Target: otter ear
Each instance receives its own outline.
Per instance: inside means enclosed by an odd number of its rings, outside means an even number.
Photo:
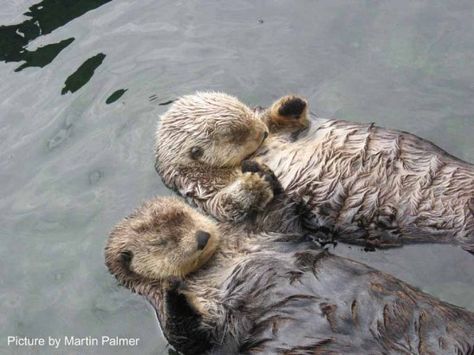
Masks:
[[[193,160],[196,160],[200,158],[203,154],[204,153],[202,148],[195,146],[193,147],[192,147],[190,151],[190,155]]]
[[[127,250],[128,251],[124,251],[120,252],[119,256],[119,260],[125,269],[130,270],[130,265],[133,257],[133,253],[132,252]]]

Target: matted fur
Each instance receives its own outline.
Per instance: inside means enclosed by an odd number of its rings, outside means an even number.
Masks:
[[[208,353],[213,354],[262,353],[277,354],[385,354],[389,353],[446,354],[471,354],[474,349],[474,314],[458,307],[442,302],[395,278],[357,262],[327,253],[297,234],[266,233],[258,231],[250,232],[242,226],[213,222],[176,199],[156,198],[140,208],[115,228],[107,243],[106,260],[110,271],[126,287],[147,297],[156,309],[164,333],[172,345],[186,354]],[[170,238],[186,239],[195,230],[203,230],[213,234],[219,242],[214,254],[207,263],[185,277],[177,294],[174,290],[171,297],[164,273],[156,280],[148,278],[161,266],[170,271],[165,250],[161,253],[158,246],[150,243],[155,239]],[[140,258],[131,272],[121,262],[121,252],[131,249],[137,254],[150,254],[148,258]],[[188,253],[186,244],[179,244],[175,253]],[[183,220],[187,220],[185,229],[179,228]],[[177,233],[161,233],[175,228]],[[153,237],[148,233],[154,229]]]
[[[381,247],[397,246],[412,242],[455,243],[472,252],[474,248],[474,166],[450,155],[430,142],[406,132],[381,128],[374,125],[308,117],[306,107],[296,119],[285,109],[294,97],[285,97],[274,103],[270,109],[250,116],[250,109],[234,97],[219,93],[200,93],[186,96],[174,103],[170,110],[161,117],[156,138],[156,167],[165,184],[191,200],[208,213],[221,220],[243,220],[245,209],[240,203],[236,213],[229,204],[227,189],[241,179],[240,162],[253,151],[252,159],[269,166],[280,180],[286,192],[295,199],[303,199],[316,217],[312,222],[313,226],[331,228],[346,242]],[[263,121],[271,134],[263,144],[252,135],[239,134],[240,147],[234,143],[227,146],[206,128],[219,125],[219,130],[232,132],[232,127],[242,124],[260,130]],[[191,159],[188,153],[192,146],[214,147],[203,159]],[[259,206],[262,211],[266,201],[260,201]],[[231,196],[246,196],[254,192]]]
[[[234,168],[247,156],[255,152],[262,142],[268,130],[265,124],[255,116],[249,108],[240,104],[238,100],[224,94],[212,93],[199,93],[192,96],[185,96],[176,101],[159,122],[156,137],[156,159],[155,168],[163,176],[166,185],[176,190],[207,211],[213,211],[212,215],[221,220],[241,221],[252,211],[263,209],[274,196],[270,184],[256,174],[244,173]]]

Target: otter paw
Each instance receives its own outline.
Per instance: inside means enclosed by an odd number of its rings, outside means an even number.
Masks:
[[[185,288],[185,284],[183,280],[177,277],[173,276],[171,276],[166,280],[165,287],[168,292],[179,293],[181,293]]]
[[[285,124],[283,123],[294,125],[292,124],[298,123],[306,125],[308,120],[307,117],[307,108],[308,104],[303,98],[296,96],[291,95],[289,96],[285,96],[281,98],[272,105],[271,110],[271,115],[273,120],[280,124]]]
[[[230,186],[228,187],[220,200],[220,204],[224,215],[234,221],[240,221],[248,217],[253,216],[257,213],[265,208],[269,202],[273,199],[274,195],[271,183],[258,173],[246,172]]]
[[[307,104],[305,100],[301,98],[294,96],[287,96],[279,101],[278,114],[283,117],[290,119],[299,119],[304,112],[307,106]]]
[[[264,176],[258,173],[247,172],[243,174],[241,185],[242,190],[243,194],[244,203],[248,205],[249,209],[255,209],[260,210],[264,208],[274,197],[273,188],[271,182]]]
[[[264,165],[252,160],[243,160],[241,164],[241,171],[244,173],[248,172],[252,173],[256,173],[263,172],[266,166],[264,166]]]
[[[227,220],[231,220],[237,222],[241,221],[247,218],[253,218],[268,205],[275,195],[274,189],[275,179],[271,174],[265,173],[265,169],[261,170],[260,165],[253,162],[247,162],[243,164],[242,170],[243,172],[238,179],[224,189],[220,191],[217,197],[218,205],[217,204],[218,211],[217,215]]]
[[[272,190],[275,195],[284,192],[283,188],[278,179],[274,173],[267,165],[258,163],[258,162],[251,160],[243,160],[241,167],[241,171],[244,173],[252,173],[257,174],[262,177],[271,185]]]

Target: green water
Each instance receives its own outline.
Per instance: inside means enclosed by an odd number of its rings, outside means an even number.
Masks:
[[[251,105],[267,105],[277,97],[291,92],[307,96],[314,112],[321,116],[363,121],[406,130],[428,139],[464,160],[474,162],[474,3],[470,1],[256,1],[57,0],[3,0],[0,12],[0,196],[0,295],[0,353],[79,354],[89,353],[112,354],[166,354],[168,350],[150,306],[141,298],[118,286],[103,265],[103,246],[111,226],[149,196],[169,194],[153,170],[153,134],[157,119],[175,97],[198,90],[221,90],[238,96]],[[422,245],[368,254],[354,247],[337,246],[336,252],[355,258],[394,274],[445,300],[474,310],[474,258],[456,247]],[[104,335],[141,339],[136,347],[89,346],[17,347],[7,344],[7,336],[54,337],[64,341],[64,336],[99,338]]]

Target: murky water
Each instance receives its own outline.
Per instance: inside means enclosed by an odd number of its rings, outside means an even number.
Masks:
[[[52,1],[17,0],[1,2],[0,26],[0,215],[1,251],[0,284],[0,353],[55,353],[50,346],[31,348],[7,346],[7,336],[56,337],[73,336],[99,338],[103,335],[140,338],[138,347],[61,346],[57,353],[163,354],[168,352],[151,308],[143,299],[119,287],[103,266],[103,246],[109,229],[141,201],[155,194],[168,194],[153,169],[153,134],[157,117],[175,97],[200,89],[221,90],[238,96],[251,105],[268,105],[273,99],[288,93],[298,93],[308,97],[314,112],[322,116],[364,121],[406,130],[430,140],[464,160],[474,162],[474,3],[470,1],[272,1],[224,1],[78,0]],[[457,248],[424,245],[367,254],[354,247],[337,246],[336,251],[388,271],[445,300],[474,310],[474,258]]]

